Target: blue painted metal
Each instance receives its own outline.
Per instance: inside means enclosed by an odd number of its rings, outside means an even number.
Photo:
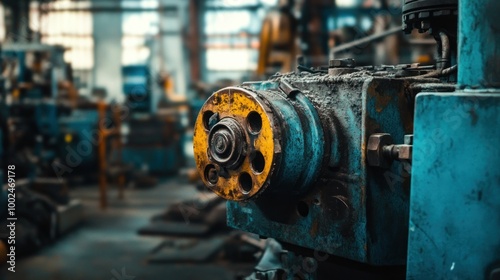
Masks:
[[[412,177],[407,273],[407,279],[496,279],[491,274],[496,268],[500,274],[500,125],[500,56],[498,52],[500,45],[500,31],[497,16],[500,12],[500,1],[461,0],[460,4],[458,82],[460,88],[478,88],[479,90],[468,89],[454,93],[424,93],[417,96],[416,104]]]
[[[77,173],[94,172],[97,161],[98,133],[98,125],[99,115],[96,109],[88,109],[84,110],[78,109],[72,111],[71,115],[60,118],[58,122],[60,129],[58,153],[59,157],[68,163],[68,157],[73,157],[74,155],[78,155],[79,161],[78,168],[74,168],[73,174]],[[67,138],[67,135],[72,137]]]
[[[253,89],[271,104],[277,104],[279,114],[286,120],[281,129],[293,131],[289,136],[285,133],[283,142],[290,141],[287,137],[299,137],[305,129],[310,139],[303,137],[301,141],[310,141],[311,145],[321,146],[321,162],[317,176],[308,175],[315,179],[302,185],[300,181],[292,182],[286,181],[300,173],[300,169],[288,169],[278,163],[277,168],[287,169],[257,199],[244,202],[228,202],[228,224],[233,227],[303,247],[375,265],[405,264],[408,222],[409,176],[402,171],[401,165],[395,164],[388,170],[366,166],[365,144],[370,134],[381,132],[390,133],[396,142],[403,143],[404,135],[412,132],[412,114],[407,109],[408,104],[404,92],[404,80],[380,78],[365,74],[349,76],[287,74],[276,76],[260,88],[258,83],[244,84],[248,88]],[[314,168],[313,152],[301,150],[292,146],[294,154],[285,161],[299,161]],[[277,102],[284,94],[275,86],[285,79],[301,92],[285,101]],[[319,118],[311,123],[311,116],[290,112],[286,102],[310,111]],[[274,192],[270,190],[280,184],[279,180],[288,182],[288,190],[297,186],[308,192],[297,194],[282,189]],[[305,120],[314,125],[314,129],[304,125]],[[321,130],[323,135],[314,135],[315,129]],[[282,153],[290,152],[283,148]]]
[[[181,157],[182,152],[181,147],[172,146],[166,147],[138,147],[128,146],[123,148],[122,156],[123,162],[133,165],[137,170],[143,169],[155,174],[171,174],[177,172],[180,167],[182,156]]]
[[[418,96],[416,108],[412,178],[410,223],[407,279],[484,279],[490,266],[500,261],[500,151],[499,147],[500,131],[500,95],[481,93],[457,93],[453,94],[427,93]]]
[[[58,114],[58,109],[56,104],[51,102],[41,102],[35,107],[35,111],[34,120],[36,123],[39,132],[43,135],[57,137],[59,133]]]
[[[311,184],[315,181],[319,174],[323,160],[325,139],[324,138],[322,127],[319,117],[313,105],[303,93],[298,93],[288,99],[283,93],[279,92],[279,83],[275,82],[265,82],[261,83],[253,83],[252,88],[257,90],[257,94],[261,95],[271,102],[273,108],[279,114],[279,118],[283,120],[281,133],[281,158],[280,167],[273,183],[273,191],[284,190],[289,194],[300,194],[306,192]]]
[[[143,111],[150,112],[154,109],[152,108],[151,89],[149,75],[149,70],[147,65],[132,65],[128,66],[124,66],[122,69],[122,74],[124,83],[123,86],[123,90],[126,97],[127,101],[134,111]]]
[[[496,0],[461,0],[459,8],[459,58],[458,83],[460,87],[477,88],[500,88],[500,77],[499,73],[500,57],[499,49],[500,45],[500,22],[497,17],[500,13],[500,1]]]

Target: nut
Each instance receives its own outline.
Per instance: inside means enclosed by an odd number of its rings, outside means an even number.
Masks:
[[[391,135],[386,133],[379,133],[375,134],[372,134],[369,138],[367,146],[367,158],[369,166],[375,166],[385,168],[389,167],[392,162],[392,160],[386,158],[383,153],[383,147],[392,144],[393,142]]]
[[[413,134],[408,134],[404,136],[404,144],[411,145],[413,145]]]
[[[408,161],[412,159],[412,145],[397,145],[398,147],[398,160],[408,160]]]

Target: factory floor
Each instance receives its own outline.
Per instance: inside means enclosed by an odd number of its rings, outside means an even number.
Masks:
[[[229,279],[233,280],[238,275],[242,275],[251,270],[248,265],[236,265],[208,263],[201,264],[152,264],[147,262],[147,258],[151,253],[166,237],[139,236],[137,230],[148,223],[152,216],[165,210],[170,204],[193,197],[196,192],[195,187],[180,177],[166,179],[155,187],[148,189],[126,189],[124,200],[118,200],[116,191],[113,187],[108,193],[109,201],[109,206],[107,210],[101,211],[98,204],[99,195],[97,186],[77,187],[71,190],[71,197],[80,199],[85,207],[86,220],[77,228],[71,231],[53,244],[32,255],[19,260],[16,266],[16,272],[6,274],[6,279],[27,279],[31,280],[44,279],[64,280],[91,279],[137,280],[148,279],[200,280],[215,279],[220,280]],[[4,278],[0,273],[0,279]]]

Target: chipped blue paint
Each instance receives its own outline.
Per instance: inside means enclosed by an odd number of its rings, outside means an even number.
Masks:
[[[326,75],[306,75],[288,74],[275,77],[262,88],[259,83],[244,84],[280,108],[279,112],[291,128],[285,130],[298,132],[290,135],[284,135],[284,142],[292,141],[290,137],[299,137],[313,149],[308,151],[297,149],[301,145],[285,147],[283,154],[290,165],[277,166],[282,172],[279,178],[286,181],[289,189],[307,189],[306,193],[295,195],[291,192],[281,190],[272,194],[264,194],[255,200],[244,202],[228,202],[228,224],[233,227],[303,247],[362,262],[379,265],[405,264],[406,259],[409,183],[409,177],[401,174],[401,167],[395,163],[388,171],[366,166],[365,151],[366,140],[372,133],[385,132],[395,134],[395,140],[403,142],[403,135],[412,132],[411,120],[412,116],[407,107],[403,80],[374,78],[370,75],[359,75],[355,77],[337,77]],[[302,92],[286,99],[276,86],[281,79],[285,79]],[[301,216],[298,212],[299,204],[308,209],[307,214]],[[304,170],[300,168],[294,169],[290,166],[305,166],[310,169],[295,181]],[[316,167],[314,157],[321,153],[321,164]],[[272,190],[279,182],[273,180],[267,190]],[[393,175],[396,179],[387,181],[386,174]],[[296,114],[297,107],[308,114]],[[318,175],[313,175],[313,170],[319,170]],[[294,104],[295,108],[289,107],[290,102]]]
[[[459,7],[459,63],[458,80],[459,88],[467,89],[453,93],[423,93],[418,95],[416,102],[410,217],[407,271],[407,279],[498,279],[491,276],[492,269],[500,269],[500,92],[500,55],[498,51],[500,47],[500,25],[497,18],[500,11],[500,2],[495,0],[461,0]]]
[[[413,159],[407,279],[484,279],[492,265],[500,262],[500,126],[500,94],[474,93],[459,92],[451,94],[429,93],[418,95],[415,119],[414,148]]]
[[[489,88],[491,87],[500,88],[500,76],[498,72],[500,64],[500,55],[499,51],[500,43],[500,22],[497,17],[500,13],[500,1],[496,0],[461,0],[459,8],[459,56],[458,83],[461,88]]]

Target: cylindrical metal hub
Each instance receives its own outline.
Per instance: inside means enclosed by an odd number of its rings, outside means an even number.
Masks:
[[[197,167],[205,184],[213,191],[225,199],[239,201],[254,198],[261,194],[267,189],[272,192],[285,192],[289,194],[303,193],[316,178],[322,165],[324,148],[323,131],[319,118],[314,108],[307,98],[300,93],[292,99],[281,93],[255,90],[242,87],[224,88],[213,94],[206,102],[202,108],[195,125],[194,140],[194,150]]]
[[[216,163],[225,168],[231,169],[236,167],[240,164],[244,154],[244,149],[246,145],[244,131],[235,119],[231,118],[225,118],[212,127],[209,134],[209,157]]]

